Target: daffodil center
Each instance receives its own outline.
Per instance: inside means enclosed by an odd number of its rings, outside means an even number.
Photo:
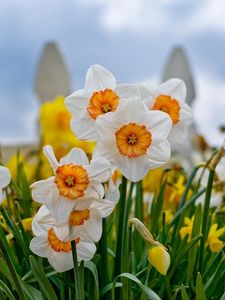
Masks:
[[[74,184],[74,177],[72,176],[67,176],[64,182],[65,182],[65,184],[69,187],[74,186],[75,182]]]
[[[135,143],[136,145],[137,140],[137,136],[135,134],[131,134],[133,135],[128,136],[128,144],[134,145]]]
[[[125,125],[118,129],[116,133],[115,134],[117,147],[120,153],[121,154],[130,158],[135,158],[140,156],[144,154],[146,154],[147,150],[150,146],[152,141],[151,133],[148,131],[144,125],[140,125],[135,123],[130,123],[126,125]]]
[[[107,104],[103,104],[102,107],[102,111],[105,113],[109,112],[111,109],[110,105],[108,104],[110,103],[105,103]]]
[[[109,89],[105,89],[105,90],[94,92],[90,99],[89,106],[88,104],[87,110],[90,117],[95,120],[97,117],[108,112],[113,112],[115,111],[117,107],[119,102],[119,98],[118,96],[113,90]]]
[[[61,195],[70,199],[75,199],[83,196],[88,186],[89,182],[88,175],[86,169],[80,165],[68,164],[69,165],[64,165],[59,167],[56,171],[55,182]]]
[[[72,226],[78,226],[83,225],[85,221],[87,221],[90,217],[90,213],[89,209],[85,209],[83,210],[75,210],[71,212],[69,219],[69,224]]]
[[[164,112],[168,114],[170,117],[174,125],[178,123],[179,121],[180,107],[179,102],[175,99],[168,95],[159,95],[155,100],[152,110],[159,110]]]
[[[55,233],[53,228],[52,228],[48,230],[48,242],[52,249],[57,252],[63,252],[67,253],[71,251],[72,250],[71,243],[70,241],[63,241],[59,239]],[[76,244],[79,243],[80,239],[81,238],[78,238],[75,240]]]

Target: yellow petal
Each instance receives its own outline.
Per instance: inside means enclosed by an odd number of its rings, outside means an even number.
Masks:
[[[163,275],[165,276],[169,267],[170,263],[170,256],[169,254],[163,246],[159,245],[160,246],[154,246],[149,249],[148,254],[148,259],[151,264]]]

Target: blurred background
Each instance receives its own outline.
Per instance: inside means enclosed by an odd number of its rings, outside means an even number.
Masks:
[[[37,139],[36,128],[40,101],[34,90],[40,56],[46,43],[55,42],[62,55],[70,76],[70,92],[83,87],[86,71],[90,65],[95,63],[102,64],[114,73],[118,83],[129,83],[147,81],[160,82],[169,57],[174,47],[183,47],[192,73],[196,96],[193,105],[195,121],[198,132],[204,135],[211,146],[222,144],[223,134],[219,130],[219,126],[225,125],[225,0],[219,0],[73,0],[38,0],[34,1],[26,0],[0,0],[1,7],[0,14],[0,143],[4,145],[12,143],[31,143]]]

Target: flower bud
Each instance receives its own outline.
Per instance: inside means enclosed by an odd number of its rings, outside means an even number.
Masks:
[[[159,242],[155,240],[154,239],[152,235],[142,222],[138,219],[136,218],[132,218],[129,222],[129,223],[134,225],[136,230],[137,230],[144,240],[149,244],[150,244],[150,247],[148,251],[148,259],[149,261],[157,270],[159,272],[165,276],[169,267],[170,263],[170,256],[165,247]]]
[[[159,244],[160,245],[152,246],[150,247],[148,251],[148,259],[151,264],[156,268],[158,272],[165,276],[167,273],[170,263],[170,256],[166,249],[163,245]]]

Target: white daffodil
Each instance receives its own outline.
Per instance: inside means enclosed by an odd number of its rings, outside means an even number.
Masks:
[[[72,114],[71,127],[76,136],[80,139],[89,140],[96,140],[97,138],[95,127],[95,121],[99,116],[107,113],[116,111],[120,104],[120,100],[117,94],[116,89],[116,80],[112,74],[112,73],[102,66],[98,65],[92,65],[88,70],[86,76],[86,81],[84,89],[77,90],[71,95],[66,98],[65,103],[68,109]]]
[[[78,210],[82,210],[89,207],[93,200],[96,199],[103,198],[104,194],[104,189],[101,182],[107,181],[111,173],[110,164],[106,159],[102,158],[92,160],[90,164],[84,151],[77,148],[72,149],[69,154],[65,156],[58,162],[55,157],[53,150],[51,146],[45,146],[43,150],[54,171],[55,175],[45,180],[39,181],[31,185],[32,191],[32,196],[35,201],[46,205],[49,210],[53,215],[57,222],[60,224],[67,222],[69,217],[70,212],[74,209]]]
[[[30,246],[31,251],[35,253],[36,255],[47,258],[54,269],[59,272],[63,272],[73,268],[73,263],[71,241],[75,239],[77,251],[78,262],[82,260],[87,261],[91,259],[94,255],[96,251],[96,247],[94,243],[90,241],[86,241],[82,236],[76,235],[71,235],[71,229],[69,225],[63,225],[59,227],[57,223],[53,217],[44,205],[39,210],[37,214],[34,218],[32,225],[32,229],[35,236],[31,241]]]
[[[178,79],[171,79],[163,83],[158,86],[154,86],[150,83],[146,83],[139,85],[128,85],[124,84],[119,86],[117,91],[120,97],[130,98],[133,95],[137,95],[146,105],[150,110],[159,110],[164,112],[168,114],[172,121],[172,127],[168,137],[169,141],[177,143],[183,143],[187,137],[188,131],[187,129],[190,124],[192,120],[192,112],[190,107],[185,103],[186,93],[186,89],[185,84],[182,80]]]
[[[158,111],[150,111],[138,98],[126,100],[126,104],[115,112],[99,117],[96,123],[96,129],[99,137],[96,148],[94,152],[94,158],[99,156],[107,158],[112,164],[118,168],[125,177],[135,182],[141,180],[149,170],[160,166],[168,162],[170,155],[170,146],[167,140],[168,135],[172,125],[172,122],[166,113]]]
[[[0,166],[0,204],[1,204],[4,198],[4,193],[3,189],[7,186],[8,186],[11,180],[11,176],[8,168],[4,167],[5,166]]]

